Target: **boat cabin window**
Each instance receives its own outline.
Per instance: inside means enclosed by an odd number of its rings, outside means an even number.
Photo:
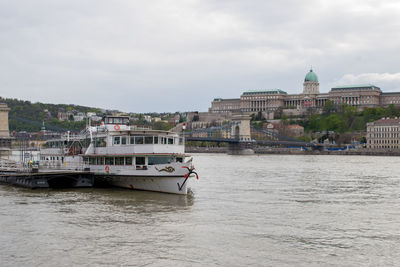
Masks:
[[[174,160],[173,157],[167,157],[158,156],[154,157],[148,157],[148,165],[167,164],[168,164],[175,161]]]
[[[120,143],[120,139],[122,139],[118,136],[117,136],[113,138],[115,139],[114,140],[113,144],[115,145],[119,145]]]
[[[136,165],[145,165],[145,157],[136,157],[135,159]]]
[[[96,164],[96,158],[92,157],[90,157],[89,160],[89,164],[94,165]]]
[[[145,144],[153,144],[153,136],[145,136],[144,138]]]
[[[115,160],[115,165],[124,165],[124,157],[116,157]]]
[[[181,157],[177,157],[176,160],[176,162],[178,162],[182,163],[183,162],[183,158]]]
[[[143,136],[135,136],[135,144],[143,144],[144,143],[144,139]]]
[[[114,165],[114,158],[112,157],[106,157],[105,160],[105,164],[108,165]]]
[[[105,138],[96,138],[95,141],[95,146],[98,147],[106,147],[106,143]]]
[[[97,157],[97,165],[104,165],[104,158],[102,157]]]
[[[182,144],[183,140],[182,138],[173,137],[151,136],[114,136],[113,139],[113,145],[126,145],[131,144],[129,145],[140,144],[172,144],[170,145],[177,144]],[[103,139],[102,141],[105,147],[105,143]]]
[[[127,137],[126,136],[122,136],[121,139],[121,143],[122,145],[126,145],[127,143]]]
[[[105,120],[105,124],[123,124],[128,125],[129,123],[129,118],[127,117],[106,117]]]
[[[86,164],[95,165],[132,165],[132,157],[90,157],[86,157],[85,156],[84,161]],[[62,160],[64,159],[62,158],[61,158]],[[141,164],[144,165],[144,164],[145,163]]]

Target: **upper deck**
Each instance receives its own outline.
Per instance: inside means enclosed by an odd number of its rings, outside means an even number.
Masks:
[[[121,117],[111,116],[104,118],[103,123],[99,126],[93,126],[89,127],[78,136],[78,135],[68,137],[64,136],[61,140],[53,140],[48,143],[48,148],[62,148],[66,151],[80,151],[76,154],[84,154],[89,155],[93,154],[114,155],[139,154],[184,154],[184,142],[183,137],[174,132],[155,130],[134,126],[129,126],[129,117]]]

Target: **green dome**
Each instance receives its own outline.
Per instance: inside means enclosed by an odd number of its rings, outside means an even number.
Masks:
[[[314,73],[312,69],[310,69],[310,70],[305,77],[305,80],[303,81],[308,82],[318,82],[318,78],[316,74]]]

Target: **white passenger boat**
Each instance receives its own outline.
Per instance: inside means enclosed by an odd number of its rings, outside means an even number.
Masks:
[[[184,152],[184,138],[177,133],[168,131],[153,130],[129,125],[129,117],[105,116],[101,126],[90,126],[84,131],[77,135],[67,134],[61,139],[48,141],[45,148],[41,150],[39,167],[47,169],[68,170],[85,170],[94,173],[97,181],[101,180],[115,186],[133,189],[154,191],[178,194],[187,194],[188,177],[198,177],[194,170],[191,159],[186,161],[187,156]]]

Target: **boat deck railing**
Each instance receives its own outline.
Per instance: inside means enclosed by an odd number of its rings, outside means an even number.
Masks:
[[[2,158],[0,158],[0,172],[29,172],[31,171],[33,166],[28,162],[19,162]]]
[[[39,169],[58,170],[66,170],[83,171],[91,166],[88,165],[90,164],[79,162],[66,162],[62,163],[58,161],[53,161],[55,162],[50,161],[48,162],[41,163]]]

